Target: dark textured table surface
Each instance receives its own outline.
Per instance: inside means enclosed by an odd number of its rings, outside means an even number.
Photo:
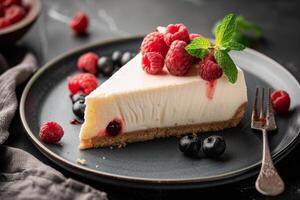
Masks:
[[[246,18],[254,21],[264,28],[264,40],[254,45],[255,49],[269,56],[285,66],[299,81],[300,77],[300,52],[299,48],[300,42],[300,1],[296,0],[284,1],[271,0],[267,1],[255,0],[251,1],[233,0],[224,1],[220,0],[179,0],[175,1],[169,0],[165,1],[153,0],[124,0],[120,1],[108,0],[44,0],[43,5],[43,11],[38,21],[17,46],[10,48],[0,48],[1,53],[5,55],[11,65],[17,64],[26,51],[30,51],[36,54],[41,65],[62,53],[90,42],[122,37],[145,34],[151,31],[158,25],[164,25],[177,22],[182,22],[193,32],[200,33],[208,37],[212,37],[211,29],[215,21],[221,18],[227,13],[232,12],[242,15]],[[12,134],[6,144],[26,150],[42,161],[59,170],[67,176],[84,182],[94,187],[108,192],[110,199],[188,199],[195,195],[199,199],[205,196],[215,199],[269,199],[257,193],[254,188],[255,177],[233,184],[214,188],[190,191],[145,191],[113,187],[93,182],[63,170],[43,156],[33,145],[26,136],[17,113],[10,130]],[[277,166],[287,185],[285,193],[273,199],[300,199],[300,146],[298,145],[287,157],[277,164]],[[69,30],[68,23],[70,18],[78,9],[87,12],[91,19],[90,34],[86,37],[74,37]],[[20,95],[24,86],[18,89]]]

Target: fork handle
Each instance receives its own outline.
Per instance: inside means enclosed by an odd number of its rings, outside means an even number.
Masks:
[[[275,196],[281,194],[284,190],[285,186],[283,181],[274,166],[271,155],[269,146],[268,141],[267,131],[266,130],[262,130],[263,142],[263,148],[262,163],[260,172],[255,185],[257,190],[261,193],[268,196]]]

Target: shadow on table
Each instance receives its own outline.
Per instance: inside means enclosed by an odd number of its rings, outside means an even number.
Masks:
[[[22,45],[17,45],[13,46],[5,47],[0,47],[0,53],[5,59],[6,60],[9,67],[12,67],[20,63],[23,59],[26,54],[27,53],[31,52],[32,53],[35,55],[38,55],[38,53],[34,51],[34,50]],[[0,69],[0,74],[4,71],[2,70],[1,69],[3,68],[1,65]]]

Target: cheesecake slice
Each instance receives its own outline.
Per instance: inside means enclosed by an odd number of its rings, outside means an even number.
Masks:
[[[238,68],[238,73],[237,80],[234,84],[229,82],[225,75],[216,80],[208,81],[199,78],[196,67],[192,67],[185,76],[176,76],[169,74],[165,67],[160,75],[151,75],[146,73],[141,66],[141,62],[142,56],[139,54],[90,94],[86,98],[85,121],[81,128],[80,135],[80,149],[84,149],[96,147],[102,147],[143,141],[172,136],[178,136],[190,133],[197,133],[222,130],[226,128],[235,127],[240,121],[244,115],[247,101],[247,90],[244,75],[242,70]]]

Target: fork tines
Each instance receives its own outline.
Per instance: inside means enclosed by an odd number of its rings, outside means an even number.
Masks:
[[[266,89],[257,87],[255,93],[255,97],[253,105],[252,117],[251,122],[251,128],[255,129],[259,129],[274,130],[277,128],[276,126],[273,108],[272,109],[271,94],[271,90],[269,87],[268,90],[267,98],[265,101],[265,90]],[[259,116],[258,113],[258,103],[259,105]],[[258,102],[259,100],[260,98],[260,102]]]

